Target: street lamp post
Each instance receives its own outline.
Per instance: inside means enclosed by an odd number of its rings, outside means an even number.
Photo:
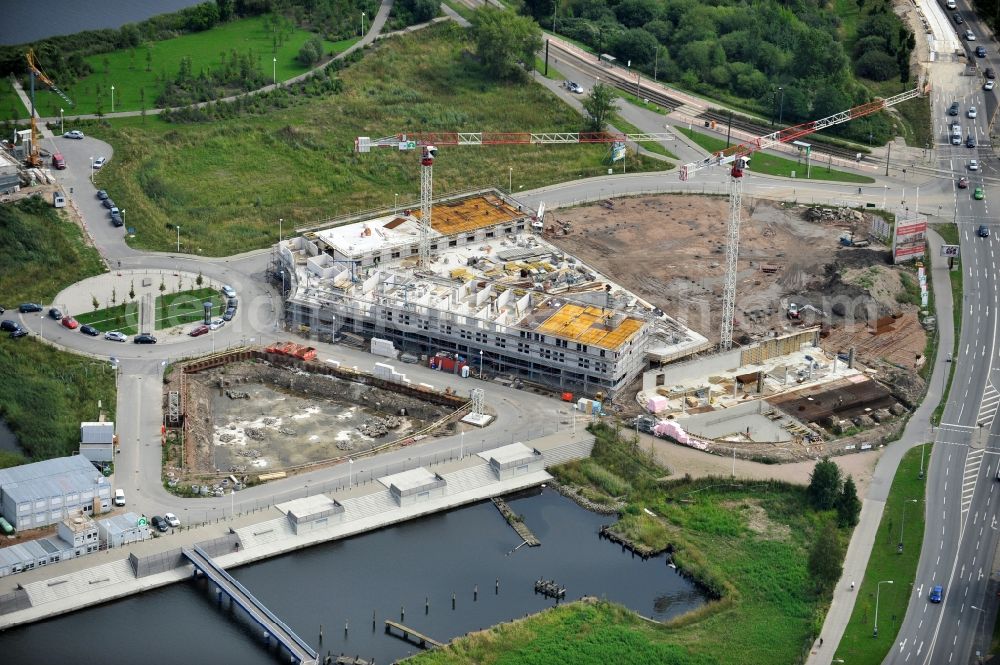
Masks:
[[[176,247],[176,251],[179,252],[179,242],[180,234],[179,236],[180,231],[180,227],[178,224],[176,227],[177,236]]]
[[[394,193],[394,215],[398,214],[398,193]]]
[[[59,110],[60,114],[60,133],[64,133],[64,120],[63,115],[64,111],[61,107]]]
[[[460,459],[464,459],[464,440],[465,432],[463,431],[461,432],[460,441]]]
[[[353,467],[354,461],[353,459],[349,459],[349,488],[352,486],[353,482]]]
[[[90,159],[90,178],[93,186],[93,165],[94,157],[92,156],[88,159]]]
[[[484,363],[483,356],[483,350],[480,350],[479,353],[481,362],[480,373],[480,377],[478,378],[482,379],[483,377],[483,361]]]
[[[779,101],[779,117],[778,121],[779,125],[782,124],[783,114],[783,88],[779,87],[780,98]]]
[[[273,60],[273,84],[276,85],[276,57],[274,57]]]
[[[893,584],[892,580],[878,581],[877,583],[876,604],[874,618],[873,637],[876,638],[878,637],[878,624],[877,626],[879,601],[880,585],[883,584]]]
[[[361,11],[361,36],[363,37],[365,33],[365,27],[364,22],[365,16],[365,12]]]
[[[120,213],[122,220],[122,224],[124,228],[125,226],[125,216],[126,210],[124,209],[120,209]]]
[[[512,193],[512,167],[509,167],[509,183],[508,190],[509,194]]]
[[[279,218],[279,244],[282,240],[282,234],[283,218]]]
[[[111,95],[111,112],[114,113],[114,93],[115,89],[114,85],[110,85]]]
[[[924,474],[924,451],[925,445],[921,445],[921,455],[920,468],[918,478],[923,480]]]

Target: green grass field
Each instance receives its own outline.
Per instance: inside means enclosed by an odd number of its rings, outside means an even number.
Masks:
[[[203,320],[202,302],[209,301],[213,302],[213,316],[221,316],[225,310],[225,300],[215,288],[205,287],[176,293],[164,294],[156,297],[154,307],[155,315],[154,330],[161,330]],[[74,317],[79,323],[92,325],[102,332],[117,331],[131,336],[139,332],[139,324],[140,308],[138,303],[133,301],[100,308],[94,311],[79,314]],[[123,294],[121,298],[127,298],[127,294]]]
[[[768,154],[764,152],[756,152],[752,157],[751,170],[758,173],[790,177],[794,171],[796,179],[805,179],[806,166],[804,160],[801,164],[793,160]],[[810,180],[819,180],[860,183],[873,183],[873,179],[867,176],[836,170],[828,170],[826,166],[814,162],[811,167],[811,175]],[[677,126],[675,129],[686,135],[702,148],[711,152],[722,150],[726,148],[725,140],[686,128]]]
[[[35,461],[74,453],[78,449],[80,421],[97,421],[99,399],[108,418],[114,420],[116,400],[114,373],[109,363],[57,350],[31,337],[10,339],[6,333],[0,336],[0,375],[6,378],[0,382],[0,416],[10,427],[30,457]]]
[[[899,465],[888,496],[878,532],[863,580],[858,580],[857,597],[851,618],[838,647],[835,658],[841,658],[844,662],[875,665],[882,662],[890,648],[895,645],[895,638],[914,589],[914,578],[923,540],[925,507],[924,502],[926,478],[918,478],[923,447],[925,472],[930,458],[931,444],[923,444],[908,451]],[[874,611],[877,581],[892,580],[893,584],[882,584],[878,596],[878,637],[874,639]],[[929,581],[920,580],[923,596],[929,593]],[[902,534],[903,552],[899,554],[897,548]]]
[[[806,564],[815,535],[828,516],[810,509],[803,487],[779,483],[752,483],[716,478],[663,483],[658,480],[665,474],[633,440],[627,431],[619,434],[603,424],[596,431],[597,441],[591,458],[556,467],[553,472],[562,483],[581,486],[588,497],[598,500],[611,496],[626,496],[627,506],[615,529],[641,543],[657,548],[673,544],[676,564],[716,593],[721,598],[652,632],[641,631],[618,613],[596,617],[592,630],[627,644],[630,663],[725,663],[729,665],[783,665],[800,661],[822,622],[829,598],[816,592]],[[478,663],[548,662],[544,659],[518,661],[527,653],[554,648],[559,641],[521,644],[493,637]],[[590,658],[587,653],[606,654],[585,639],[578,645],[567,638],[573,649],[563,662],[617,662]],[[571,634],[578,617],[571,612],[564,619],[569,625],[557,627],[565,635]],[[448,649],[424,662],[449,662]],[[460,654],[467,644],[461,639],[454,647]]]
[[[471,47],[465,32],[444,23],[416,34],[382,41],[364,59],[341,72],[345,91],[260,115],[201,124],[171,125],[152,117],[114,120],[112,129],[95,128],[91,133],[114,144],[116,157],[97,176],[97,180],[129,214],[129,225],[136,227],[135,247],[165,250],[175,246],[175,223],[181,226],[182,251],[206,255],[227,255],[269,245],[278,239],[278,218],[284,219],[284,229],[371,208],[392,205],[396,194],[406,201],[419,197],[419,163],[417,153],[381,149],[365,155],[353,153],[356,136],[378,137],[416,131],[579,131],[583,119],[536,82],[493,83],[462,53]],[[513,191],[606,173],[608,148],[600,145],[441,147],[434,169],[435,195],[493,185],[507,187],[509,169],[513,169]],[[661,170],[664,166],[654,159],[629,157],[628,172]]]
[[[47,201],[40,197],[24,199],[16,204],[0,204],[0,252],[3,256],[3,267],[0,271],[0,305],[9,308],[26,301],[49,303],[65,285],[105,272],[105,267],[96,250],[85,245],[79,227],[63,218]]]
[[[674,160],[680,159],[662,143],[654,141],[644,141],[639,143],[640,146],[650,151],[667,157]],[[619,114],[615,114],[611,123],[622,132],[628,134],[635,134],[644,133],[639,128],[625,120]],[[673,168],[672,164],[669,168]]]
[[[70,109],[66,102],[50,91],[36,91],[36,104],[41,116],[58,117],[60,107],[69,115],[101,113],[111,113],[111,86],[114,86],[114,112],[156,108],[154,102],[167,82],[176,78],[182,57],[190,57],[195,76],[201,71],[220,68],[223,55],[228,59],[234,50],[239,54],[253,53],[269,84],[276,73],[278,82],[308,71],[296,59],[299,49],[314,34],[300,29],[294,30],[289,38],[274,50],[271,33],[266,29],[264,16],[226,23],[206,31],[194,33],[129,49],[86,57],[94,72],[77,82],[61,88],[75,104]],[[339,42],[323,41],[324,54],[342,52],[357,40],[353,39]],[[9,97],[2,94],[6,84],[0,90],[0,109],[9,118]],[[27,110],[18,102],[18,117],[27,117]]]

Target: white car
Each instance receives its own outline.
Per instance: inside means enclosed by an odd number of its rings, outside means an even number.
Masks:
[[[571,81],[567,81],[564,86],[571,92],[579,94],[583,93],[584,91],[583,87],[576,83]]]
[[[180,522],[176,515],[169,512],[164,514],[164,518],[168,525],[175,528],[180,527]]]
[[[968,41],[974,41],[977,39],[976,38],[973,32],[969,29],[968,28],[965,32],[965,39]]]
[[[995,85],[995,81],[991,79],[989,80],[988,80],[984,83],[983,88],[986,91],[990,91],[994,89]]]
[[[94,160],[93,165],[93,169],[100,169],[104,165],[106,161],[105,157],[99,156]]]
[[[973,119],[977,117],[977,111],[975,106],[973,106],[968,109],[967,114],[968,118]]]
[[[216,318],[211,321],[209,325],[209,329],[213,331],[218,329],[224,326],[226,322],[221,318]]]
[[[116,331],[111,331],[104,334],[105,340],[120,342],[124,342],[127,340],[127,336],[123,333]]]
[[[970,159],[968,163],[968,169],[971,171],[975,171],[979,170],[979,165],[978,160],[974,159]]]
[[[236,290],[232,287],[228,285],[223,285],[221,288],[222,293],[228,298],[236,298],[237,294]]]
[[[64,138],[75,139],[84,139],[84,132],[77,130],[72,130],[67,132],[63,136]]]

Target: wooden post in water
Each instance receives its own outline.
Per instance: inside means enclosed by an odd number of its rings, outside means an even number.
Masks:
[[[452,609],[455,610],[456,606],[456,595],[453,591],[452,598]]]
[[[400,613],[400,621],[402,624],[405,620],[405,611],[403,606],[401,604]]]
[[[478,585],[475,585],[474,588],[474,602],[478,600]]]
[[[323,628],[322,624],[320,624],[319,631],[319,643],[322,644],[323,640]]]
[[[372,627],[373,633],[375,632],[376,628],[376,610],[373,610],[372,621]]]
[[[496,578],[495,589],[495,595],[498,595],[499,591],[499,578]]]
[[[429,614],[429,598],[425,596],[425,615]]]

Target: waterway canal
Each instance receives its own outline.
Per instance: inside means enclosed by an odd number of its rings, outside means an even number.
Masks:
[[[598,527],[612,519],[587,512],[551,490],[508,501],[543,544],[509,553],[521,542],[489,501],[342,541],[322,545],[232,571],[235,577],[324,656],[329,651],[373,658],[381,665],[410,654],[417,648],[382,632],[385,619],[399,620],[401,606],[405,612],[404,623],[440,641],[539,610],[554,603],[534,594],[533,581],[542,576],[566,587],[568,600],[591,594],[622,603],[647,616],[665,620],[704,604],[705,597],[659,557],[645,562],[596,537]],[[203,584],[183,583],[0,635],[0,650],[6,662],[141,663],[231,663],[271,665],[280,661],[260,645],[259,633],[239,609],[219,608]],[[321,647],[318,640],[321,623],[325,634]],[[456,593],[456,610],[451,609],[451,593]],[[372,631],[373,610],[377,624]]]

